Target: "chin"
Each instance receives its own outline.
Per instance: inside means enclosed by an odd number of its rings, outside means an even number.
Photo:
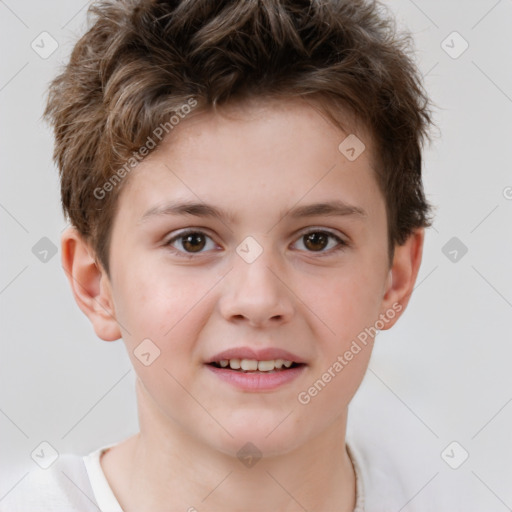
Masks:
[[[219,443],[219,438],[211,439],[209,443],[217,450],[229,456],[239,458],[252,455],[258,458],[262,456],[266,457],[283,455],[289,453],[306,441],[302,437],[304,433],[299,437],[298,433],[292,431],[285,426],[286,421],[281,424],[282,418],[277,422],[274,421],[262,422],[260,417],[259,423],[248,421],[245,423],[238,423],[235,425],[224,425],[233,437],[227,435],[223,436],[222,443]]]

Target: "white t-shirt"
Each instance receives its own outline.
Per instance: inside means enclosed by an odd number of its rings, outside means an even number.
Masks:
[[[57,461],[47,469],[31,469],[0,498],[0,512],[123,512],[101,468],[100,459],[101,453],[116,444],[110,444],[102,447],[85,456],[69,454],[61,455]],[[397,474],[390,470],[389,460],[384,467],[374,464],[358,449],[347,442],[348,452],[355,470],[357,488],[355,512],[397,512],[386,504],[386,498],[400,490],[396,483],[399,479]]]

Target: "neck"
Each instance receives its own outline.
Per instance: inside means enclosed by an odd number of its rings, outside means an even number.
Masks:
[[[139,408],[140,433],[125,441],[102,465],[124,512],[139,512],[167,510],[226,512],[253,512],[270,509],[281,512],[304,510],[315,512],[330,510],[352,512],[355,505],[355,474],[345,446],[346,415],[308,442],[283,453],[260,458],[248,456],[239,458],[236,453],[226,453],[198,438],[169,418],[165,417],[138,382],[137,393]]]

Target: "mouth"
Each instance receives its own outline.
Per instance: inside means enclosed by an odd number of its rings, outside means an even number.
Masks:
[[[234,358],[232,359],[225,359],[208,363],[208,365],[219,369],[241,373],[266,374],[285,372],[305,365],[306,364],[283,359],[267,360],[243,359]]]
[[[284,386],[289,386],[305,372],[308,366],[305,358],[283,349],[276,347],[257,348],[245,346],[247,347],[234,347],[218,353],[205,361],[205,366],[214,377],[243,392],[273,392]]]
[[[307,364],[286,360],[266,360],[234,359],[223,359],[206,363],[205,366],[215,377],[227,383],[240,391],[253,393],[266,392],[273,392],[286,385],[290,385],[296,379],[306,370]]]

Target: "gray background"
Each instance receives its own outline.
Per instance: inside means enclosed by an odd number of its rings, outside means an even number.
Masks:
[[[463,510],[506,510],[512,508],[512,403],[512,353],[510,321],[512,310],[512,171],[512,65],[512,0],[452,1],[401,0],[389,3],[400,24],[414,34],[417,58],[428,91],[438,108],[434,117],[441,134],[425,152],[424,175],[427,197],[437,208],[435,224],[427,233],[423,262],[415,291],[405,314],[393,329],[379,333],[368,373],[351,406],[350,433],[359,443],[387,445],[412,484],[409,502],[397,504],[397,511],[422,510],[430,496],[445,494],[457,504],[457,496],[468,495],[475,504]],[[0,451],[2,463],[14,468],[0,483],[0,500],[35,464],[29,455],[45,440],[60,453],[88,453],[97,447],[123,439],[138,430],[134,392],[134,374],[121,341],[106,343],[97,338],[89,322],[75,303],[60,263],[60,234],[66,225],[60,210],[58,175],[51,159],[53,141],[49,129],[41,121],[46,86],[68,56],[74,40],[84,31],[87,2],[74,0],[28,1],[0,0],[0,32],[2,52],[0,67],[0,152],[1,158],[0,223],[2,235],[0,277],[1,326],[0,365]],[[48,32],[60,45],[52,55],[44,59],[31,48],[32,41],[41,46],[42,31]],[[454,248],[448,242],[466,246],[467,253],[454,262],[446,254]],[[470,47],[455,59],[444,50],[459,52],[462,46],[452,32],[457,31]],[[53,244],[58,253],[42,261],[41,249]],[[458,463],[464,449],[470,457],[456,470],[445,462]],[[443,452],[453,440],[460,444]]]

